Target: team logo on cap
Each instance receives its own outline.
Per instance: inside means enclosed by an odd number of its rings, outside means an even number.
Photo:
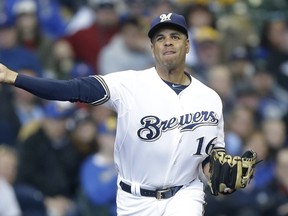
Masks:
[[[172,13],[168,13],[170,14],[164,14],[160,15],[160,20],[161,18],[160,22],[164,22],[172,19],[171,18]]]

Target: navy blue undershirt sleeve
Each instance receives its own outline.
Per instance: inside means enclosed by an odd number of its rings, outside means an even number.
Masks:
[[[14,85],[27,91],[41,98],[49,100],[54,100],[75,102],[94,103],[99,100],[105,102],[101,99],[107,98],[107,93],[103,86],[103,81],[102,83],[94,77],[87,77],[79,78],[68,80],[58,80],[42,78],[37,78],[19,74],[16,79]]]

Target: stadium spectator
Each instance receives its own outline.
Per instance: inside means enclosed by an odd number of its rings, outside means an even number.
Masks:
[[[266,204],[265,213],[261,215],[264,216],[284,216],[288,215],[288,198],[287,200],[288,194],[288,151],[287,147],[281,149],[277,152],[276,159],[276,173],[274,181],[272,181],[270,186],[265,190],[266,195],[269,197],[268,201],[264,204]]]
[[[12,88],[11,93],[10,100],[6,103],[1,104],[0,110],[3,110],[0,114],[0,140],[5,141],[7,144],[15,146],[17,144],[17,140],[22,127],[23,126],[28,123],[42,119],[43,115],[43,109],[41,103],[41,101],[31,94],[27,93],[27,92]],[[35,72],[29,68],[22,68],[16,72],[24,74],[31,76],[36,76]]]
[[[119,15],[116,10],[116,6],[117,2],[113,0],[103,1],[105,0],[89,0],[88,5],[94,10],[96,17],[95,22],[90,26],[84,29],[78,31],[71,35],[67,35],[65,38],[72,46],[75,53],[76,58],[84,62],[94,69],[94,73],[99,73],[97,66],[98,58],[99,54],[101,50],[119,30]]]
[[[189,29],[190,48],[190,52],[187,54],[186,61],[187,66],[190,67],[196,64],[197,64],[198,60],[197,55],[195,40],[195,33],[199,28],[204,27],[210,27],[214,29],[216,29],[216,21],[214,12],[210,9],[208,5],[192,3],[193,4],[187,4],[187,5],[184,10],[184,15],[188,25]]]
[[[287,24],[287,20],[281,17],[274,18],[274,17],[265,21],[262,28],[261,38],[261,42],[259,47],[259,51],[258,55],[262,56],[267,62],[267,66],[268,70],[272,75],[275,79],[277,87],[279,88],[278,91],[282,93],[279,98],[281,100],[287,103],[288,93],[288,87],[287,83],[288,83],[287,67],[288,61],[287,62],[288,56],[288,43],[287,39],[288,37]]]
[[[69,103],[61,102],[48,102],[44,108],[45,116],[40,127],[36,130],[22,142],[18,145],[19,153],[19,159],[18,182],[41,192],[47,212],[52,214],[54,211],[56,215],[66,216],[67,215],[76,215],[77,209],[74,201],[77,187],[78,187],[78,173],[80,161],[80,155],[71,143],[70,137],[66,127],[67,119],[75,111],[75,107]]]
[[[51,50],[53,39],[44,33],[41,28],[39,18],[37,14],[37,3],[33,0],[25,0],[21,1],[17,1],[13,7],[13,10],[15,22],[15,26],[17,33],[17,38],[19,44],[36,53],[37,57],[38,56],[44,71],[51,70],[52,62],[51,54]]]
[[[124,11],[121,15],[121,20],[126,19],[130,17],[137,19],[139,19],[140,22],[145,20],[147,21],[149,21],[145,19],[149,16],[148,2],[144,0],[123,0],[123,3],[124,1],[126,7]]]
[[[223,105],[223,113],[224,117],[228,117],[226,116],[231,112],[234,107],[235,103],[235,95],[233,91],[232,78],[230,68],[225,65],[217,65],[213,67],[208,71],[207,80],[207,84],[218,93],[222,101]]]
[[[259,118],[263,121],[266,119],[274,118],[283,118],[283,117],[288,110],[287,105],[287,104],[280,100],[278,96],[277,87],[275,89],[275,79],[265,66],[256,66],[259,64],[255,63],[255,66],[256,70],[251,80],[251,84],[253,85],[256,92],[259,98],[259,102],[258,107]]]
[[[236,93],[244,88],[247,88],[247,86],[251,86],[251,81],[253,77],[255,70],[255,68],[249,53],[246,47],[241,46],[237,46],[239,47],[236,47],[232,50],[228,60],[227,64],[229,67],[231,72],[233,87],[233,91]]]
[[[42,73],[42,66],[37,55],[23,46],[19,45],[17,39],[18,35],[16,30],[14,21],[3,14],[0,14],[4,17],[1,17],[0,22],[0,54],[1,62],[7,65],[8,65],[16,71],[19,69],[24,67],[33,69],[37,74],[37,75],[41,75]]]
[[[256,125],[257,124],[261,122],[261,120],[259,110],[260,97],[254,86],[249,82],[250,83],[246,83],[246,86],[243,86],[240,88],[235,92],[236,100],[235,106],[237,106],[239,105],[247,108],[250,109],[254,116],[253,117]]]
[[[73,118],[75,122],[75,126],[73,128],[71,132],[71,137],[72,143],[79,153],[80,155],[81,161],[86,158],[89,154],[96,152],[98,148],[95,144],[95,138],[96,134],[95,129],[97,125],[94,119],[92,118],[91,113],[84,109],[79,109]]]
[[[261,126],[264,133],[269,146],[269,151],[272,157],[274,158],[278,151],[287,146],[287,143],[286,126],[282,119],[267,119],[263,121]]]
[[[96,138],[98,146],[98,151],[86,158],[81,167],[80,174],[80,186],[82,193],[80,197],[81,204],[84,208],[84,215],[89,216],[116,216],[116,208],[117,174],[113,158],[115,136],[116,134],[116,117],[108,117],[105,122],[99,124],[97,128]]]
[[[262,161],[257,165],[257,170],[255,170],[254,176],[250,186],[251,187],[246,190],[248,191],[252,191],[263,190],[272,180],[275,173],[275,161],[272,157],[268,143],[263,131],[259,130],[254,130],[252,134],[247,138],[247,140],[244,145],[244,150],[250,149],[254,150],[257,154],[258,158],[258,161]]]
[[[108,108],[104,105],[99,105],[101,106],[92,106],[88,108],[90,108],[89,111],[93,120],[98,124],[105,122],[108,117],[116,115],[114,114],[116,113],[112,110]]]
[[[14,190],[15,176],[16,178],[18,160],[17,157],[16,151],[12,148],[5,144],[1,144],[0,147],[0,195],[1,193],[0,200],[0,215],[7,216],[21,216],[21,210]]]
[[[39,18],[41,29],[43,33],[48,35],[53,38],[56,39],[63,36],[66,32],[66,28],[67,24],[65,19],[62,13],[62,6],[59,1],[51,0],[39,1],[31,0],[34,1],[37,5],[37,15]],[[15,4],[17,4],[22,1],[28,1],[26,0],[8,0],[10,1],[5,1],[7,5],[6,6],[6,12],[8,13],[9,17],[13,17],[14,9]]]
[[[119,33],[115,35],[111,41],[104,47],[102,49],[99,55],[99,59],[98,66],[100,73],[104,75],[113,72],[118,71],[122,71],[130,69],[138,70],[148,68],[153,64],[153,60],[150,49],[149,44],[150,43],[146,36],[142,34],[140,24],[137,19],[133,18],[128,18],[121,22],[121,29]],[[113,59],[113,64],[111,64],[111,59]]]
[[[255,128],[255,125],[254,114],[252,110],[246,107],[240,105],[235,107],[234,108],[227,118],[227,122],[225,130],[225,134],[226,150],[229,154],[236,155],[241,155],[242,152],[244,147],[244,144],[247,138],[251,135]]]
[[[207,76],[209,69],[216,65],[223,63],[221,57],[221,39],[219,34],[216,30],[211,27],[207,26],[202,27],[198,28],[195,31],[194,38],[196,47],[197,63],[189,67],[191,71],[192,75],[193,75],[198,78],[205,83],[207,83]]]
[[[93,68],[84,62],[77,59],[76,55],[71,45],[68,41],[61,39],[54,41],[53,45],[52,46],[52,69],[51,73],[47,74],[49,76],[53,78],[64,79],[80,77],[92,75],[93,73]]]

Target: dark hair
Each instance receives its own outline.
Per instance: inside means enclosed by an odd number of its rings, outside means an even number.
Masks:
[[[212,24],[211,22],[211,27],[216,28],[216,20],[214,12],[210,9],[208,5],[198,4],[192,4],[190,5],[184,9],[183,8],[184,12],[183,13],[186,21],[188,22],[190,14],[191,14],[197,11],[201,11],[205,12],[211,16]]]
[[[272,24],[276,22],[282,22],[286,24],[287,26],[287,21],[284,17],[279,15],[279,16],[274,15],[273,17],[272,15],[266,19],[263,23],[261,30],[260,37],[260,43],[259,45],[264,48],[269,49],[273,49],[273,46],[270,40],[269,39],[268,33],[270,30]]]
[[[130,25],[136,26],[139,27],[140,25],[139,19],[138,19],[135,17],[127,17],[123,18],[120,22],[120,29],[123,29],[125,26]]]

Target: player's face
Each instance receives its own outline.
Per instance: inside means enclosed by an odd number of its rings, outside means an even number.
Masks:
[[[179,31],[173,28],[165,28],[158,30],[155,34],[152,39],[152,43],[151,47],[153,56],[154,57],[156,61],[156,65],[170,69],[175,69],[184,64],[185,64],[185,59],[186,55],[189,51],[189,41],[186,36],[186,35]]]

